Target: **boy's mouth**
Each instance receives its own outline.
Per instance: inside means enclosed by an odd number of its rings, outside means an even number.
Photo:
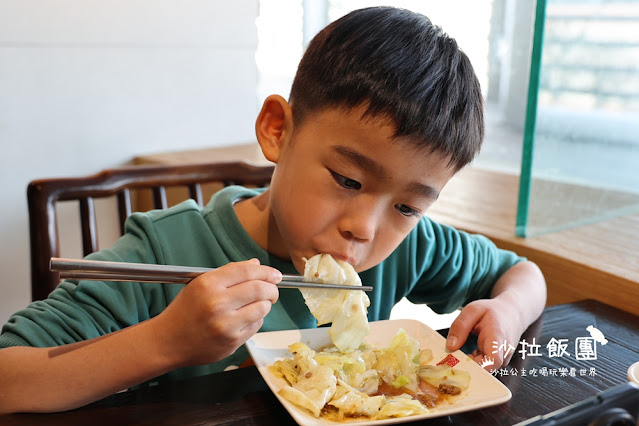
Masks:
[[[326,251],[321,253],[326,254],[327,254],[331,255],[334,259],[343,261],[352,265],[353,265],[354,261],[354,260],[351,256],[342,254],[336,252]]]

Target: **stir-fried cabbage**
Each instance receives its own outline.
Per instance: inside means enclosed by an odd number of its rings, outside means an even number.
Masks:
[[[419,366],[419,358],[420,352],[418,342],[407,334],[404,330],[400,329],[387,348],[379,351],[375,368],[379,371],[384,382],[392,385],[397,388],[405,387],[414,391],[417,389],[417,374],[416,370]]]
[[[344,354],[344,353],[332,351],[325,351],[317,353],[314,358],[316,362],[332,369],[336,377],[350,386],[362,392],[369,394],[377,392],[379,381],[378,371],[373,368],[376,361],[376,355],[372,350],[368,349],[362,351],[358,350]]]
[[[310,311],[317,320],[318,325],[332,323],[329,334],[335,346],[342,352],[350,352],[358,348],[370,331],[366,309],[371,303],[364,291],[349,291],[329,289],[300,289],[301,292]],[[305,260],[304,280],[310,282],[339,284],[361,286],[361,280],[351,265],[346,262],[334,259],[330,254],[319,254]]]
[[[317,407],[317,410],[312,410],[314,415],[318,417],[320,411],[325,404],[331,400],[335,393],[336,389],[337,379],[330,369],[321,365],[317,365],[314,369],[306,371],[305,373],[298,376],[297,383],[291,387],[301,392]]]
[[[319,417],[322,408],[334,396],[336,389],[337,379],[332,368],[321,365],[314,360],[315,352],[303,343],[296,343],[289,346],[289,351],[295,355],[292,359],[278,361],[270,368],[275,374],[286,379],[290,386],[280,389],[280,395],[298,406],[311,412],[315,417]]]
[[[378,414],[386,399],[383,395],[371,396],[352,387],[342,380],[338,380],[336,392],[332,400],[328,404],[338,408],[340,413],[340,420],[345,416],[359,416],[374,417]]]
[[[468,389],[470,382],[470,374],[466,371],[455,369],[445,365],[427,365],[419,368],[418,374],[420,378],[435,387],[440,387],[440,385],[444,385],[457,387],[462,391]]]
[[[295,388],[291,387],[284,387],[279,391],[279,395],[286,399],[298,407],[306,410],[310,412],[314,417],[319,417],[321,413],[321,408],[315,403],[306,395],[301,391]]]
[[[342,420],[347,417],[364,417],[375,419],[410,416],[427,413],[428,409],[419,400],[425,396],[422,386],[447,386],[444,393],[451,394],[458,388],[466,390],[470,379],[469,373],[445,367],[449,370],[430,365],[434,355],[430,349],[419,350],[419,342],[400,329],[387,348],[372,349],[363,343],[370,331],[366,310],[370,302],[365,292],[325,289],[300,289],[307,305],[319,325],[332,323],[329,334],[335,346],[318,352],[301,342],[290,345],[289,350],[294,357],[277,361],[269,368],[274,375],[284,379],[288,385],[280,389],[279,395],[318,418],[326,410],[337,410],[337,419]],[[334,259],[329,255],[321,254],[305,260],[304,280],[309,282],[362,285],[358,275],[350,264]]]
[[[448,367],[427,364],[434,358],[430,349],[420,350],[416,340],[400,329],[387,348],[373,349],[366,345],[346,354],[333,347],[317,352],[300,341],[289,346],[292,357],[275,362],[269,369],[278,377],[284,378],[288,384],[279,391],[279,395],[318,418],[330,407],[340,421],[350,417],[366,417],[372,419],[382,419],[409,416],[427,413],[427,409],[418,398],[423,395],[422,384],[428,383],[436,388],[446,384],[449,388],[439,392],[450,394],[455,386],[465,391],[471,378],[468,372]]]
[[[379,419],[383,419],[397,417],[403,417],[428,413],[429,412],[419,401],[415,400],[408,394],[404,394],[387,399],[386,403],[382,406],[378,416]]]

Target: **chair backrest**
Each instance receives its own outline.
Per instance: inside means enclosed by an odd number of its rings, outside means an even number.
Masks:
[[[85,256],[98,250],[98,239],[94,199],[112,197],[117,199],[121,235],[124,231],[124,221],[132,212],[131,191],[151,189],[153,196],[153,208],[160,209],[167,208],[166,189],[170,187],[186,187],[190,198],[194,199],[199,205],[203,205],[202,184],[216,182],[223,186],[234,185],[265,186],[269,184],[274,169],[274,165],[255,165],[242,162],[220,162],[183,165],[137,166],[108,169],[94,175],[82,177],[42,179],[31,181],[27,188],[30,228],[30,248],[32,300],[42,300],[59,284],[59,274],[48,269],[51,257],[61,257],[55,206],[58,201],[79,200],[83,252]]]

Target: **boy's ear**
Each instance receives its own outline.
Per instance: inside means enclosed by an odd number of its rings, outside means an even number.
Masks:
[[[291,107],[285,99],[278,95],[270,95],[265,100],[256,121],[256,134],[258,142],[265,157],[272,162],[277,163],[282,148],[292,134],[293,128],[293,120]]]

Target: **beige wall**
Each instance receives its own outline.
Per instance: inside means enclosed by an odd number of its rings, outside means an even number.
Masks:
[[[136,155],[153,152],[230,145],[254,139],[253,122],[257,112],[255,51],[257,43],[256,21],[259,0],[219,1],[189,0],[0,0],[0,182],[3,188],[0,206],[0,322],[4,323],[11,313],[26,305],[30,298],[26,185],[33,178],[85,174],[127,162]]]

